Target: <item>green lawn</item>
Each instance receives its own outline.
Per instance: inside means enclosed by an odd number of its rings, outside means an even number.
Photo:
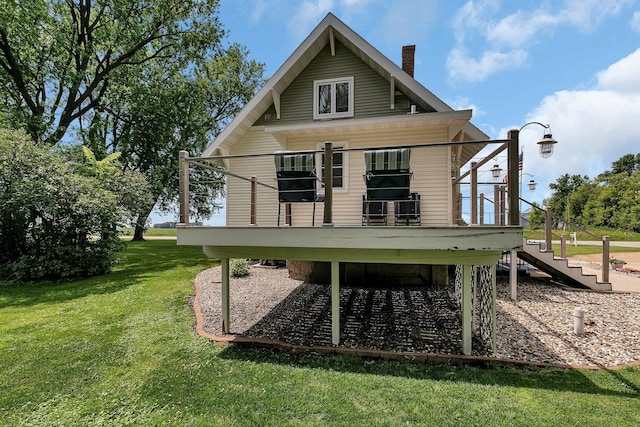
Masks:
[[[625,426],[640,425],[640,368],[598,372],[551,369],[517,369],[495,366],[481,368],[400,361],[382,361],[333,356],[298,355],[218,346],[193,334],[194,318],[188,306],[194,274],[212,265],[196,248],[177,247],[173,241],[130,242],[118,269],[109,276],[54,285],[0,287],[0,426],[38,425],[135,425],[254,426],[309,425],[362,426],[439,425]]]

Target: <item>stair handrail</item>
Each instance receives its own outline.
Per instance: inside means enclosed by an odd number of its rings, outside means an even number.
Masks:
[[[595,234],[583,229],[579,226],[573,224],[569,221],[567,221],[570,227],[572,226],[582,232],[597,239],[602,241],[602,263],[601,267],[602,279],[603,282],[609,282],[609,265],[610,245],[609,236],[604,236],[600,237]],[[545,230],[547,238],[546,239],[546,250],[551,250],[551,243],[550,238],[551,234],[558,236],[551,231],[551,219],[553,218],[557,220],[559,217],[553,217],[550,206],[543,209],[520,197],[519,199],[524,202],[535,208],[545,212]],[[561,243],[561,257],[566,259],[566,239],[564,234],[560,237]]]

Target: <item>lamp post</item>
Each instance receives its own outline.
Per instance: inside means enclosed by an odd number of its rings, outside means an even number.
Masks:
[[[515,225],[520,223],[519,216],[520,216],[519,207],[519,186],[518,184],[520,180],[517,171],[519,171],[519,133],[526,127],[530,125],[538,125],[544,128],[543,138],[537,142],[540,149],[540,154],[542,158],[549,158],[553,153],[554,146],[557,142],[549,131],[550,125],[536,121],[532,121],[522,125],[519,130],[514,129],[509,132],[509,159],[508,182],[509,193],[512,200],[509,206],[511,212],[509,216],[511,225]]]
[[[508,159],[509,168],[508,172],[509,204],[509,225],[515,225],[520,224],[519,189],[518,184],[520,180],[518,175],[519,167],[519,134],[521,130],[530,125],[536,124],[544,128],[543,138],[537,142],[540,148],[540,154],[542,158],[547,158],[552,155],[554,146],[557,142],[552,136],[549,130],[550,126],[536,121],[525,123],[519,130],[514,129],[509,132],[509,144]],[[517,250],[512,250],[511,255],[510,278],[510,298],[516,301],[517,289]]]
[[[543,158],[549,158],[553,154],[554,146],[557,142],[552,136],[550,129],[550,125],[541,123],[536,121],[532,121],[525,124],[518,130],[521,131],[527,126],[532,124],[536,124],[543,127],[545,130],[543,134],[543,138],[536,143],[539,145],[540,155]]]
[[[528,187],[531,192],[535,191],[537,184],[533,178],[534,176],[530,174],[521,172],[520,177],[520,191],[522,194],[522,185],[523,181],[522,180],[522,176],[524,175],[528,176],[532,178],[529,182],[528,185]]]

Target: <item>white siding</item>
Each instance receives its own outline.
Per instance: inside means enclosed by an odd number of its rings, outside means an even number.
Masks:
[[[228,175],[226,214],[227,226],[245,226],[250,224],[250,182]],[[274,161],[272,156],[233,159],[228,160],[229,169],[232,173],[249,179],[255,175],[260,182],[277,188]],[[253,154],[270,154],[283,148],[272,136],[264,132],[264,127],[255,127],[245,134],[244,138],[233,147],[232,155]],[[257,225],[275,225],[277,220],[277,191],[258,184],[257,195]]]
[[[451,216],[448,212],[450,204],[451,183],[450,172],[450,155],[448,146],[437,146],[425,148],[413,148],[411,155],[411,167],[414,177],[411,183],[411,191],[421,194],[421,203],[422,225],[429,226],[449,225]],[[446,125],[418,129],[396,130],[386,132],[322,135],[322,138],[305,136],[288,138],[287,150],[307,150],[316,149],[318,143],[328,140],[336,141],[336,145],[346,141],[349,149],[360,148],[372,148],[378,146],[399,146],[417,144],[424,144],[447,141],[448,131]],[[366,189],[364,178],[364,155],[362,151],[348,152],[344,161],[347,163],[348,191],[333,191],[333,223],[337,225],[353,225],[361,223],[362,197]],[[293,206],[293,225],[308,225],[311,214],[310,206]],[[321,223],[323,204],[317,204],[316,224]],[[390,215],[394,204],[390,202],[389,207]],[[388,219],[393,222],[393,216]]]

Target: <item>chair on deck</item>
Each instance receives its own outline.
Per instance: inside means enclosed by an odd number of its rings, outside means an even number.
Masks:
[[[420,194],[416,193],[410,193],[409,200],[394,201],[394,211],[395,225],[421,225],[420,206]]]
[[[275,161],[279,201],[278,208],[278,227],[280,224],[281,203],[313,203],[313,208],[312,225],[315,225],[315,202],[320,200],[316,190],[316,183],[317,179],[314,153],[300,153],[296,154],[275,154]]]
[[[366,225],[379,224],[386,225],[388,212],[387,207],[387,201],[373,201],[367,200],[366,195],[363,195],[362,220],[362,225]]]
[[[406,148],[401,148],[397,149],[389,149],[371,150],[365,151],[365,173],[366,193],[363,200],[363,224],[370,222],[365,218],[371,211],[371,203],[378,202],[397,201],[405,201],[410,200],[410,181],[412,177],[412,173],[410,169],[410,149]],[[365,211],[365,207],[370,208]]]

